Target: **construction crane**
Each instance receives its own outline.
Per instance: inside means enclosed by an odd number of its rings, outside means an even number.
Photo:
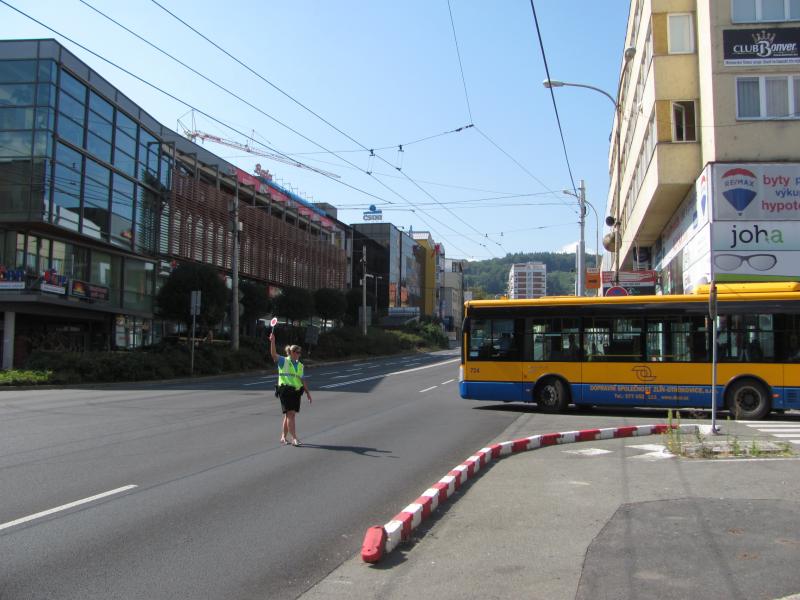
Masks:
[[[193,130],[185,129],[184,134],[193,142],[197,139],[204,141],[208,140],[222,145],[238,149],[254,155],[265,157],[285,164],[313,171],[328,177],[339,179],[340,175],[301,163],[285,156],[264,151],[236,141],[227,139],[198,130]]]

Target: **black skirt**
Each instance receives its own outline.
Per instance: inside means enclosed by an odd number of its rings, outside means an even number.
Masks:
[[[301,399],[303,392],[303,388],[297,389],[291,386],[280,386],[278,389],[283,414],[289,411],[299,412],[300,408]]]

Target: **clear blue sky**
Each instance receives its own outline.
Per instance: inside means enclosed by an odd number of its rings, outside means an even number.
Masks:
[[[207,142],[207,148],[250,173],[257,162],[308,199],[337,205],[342,222],[362,222],[362,213],[372,203],[383,210],[384,220],[407,229],[431,231],[435,240],[444,243],[447,257],[480,260],[514,252],[559,251],[578,240],[577,200],[561,192],[572,187],[549,92],[541,84],[546,75],[529,0],[449,0],[466,83],[465,96],[447,0],[297,0],[278,2],[270,0],[158,0],[161,4],[359,143],[352,142],[231,60],[148,0],[84,0],[306,137],[313,143],[221,91],[97,14],[79,0],[5,0],[49,26],[235,128],[301,161],[341,176],[339,180]],[[597,86],[615,95],[629,0],[537,0],[535,4],[551,78]],[[602,229],[608,185],[607,153],[614,106],[598,93],[578,88],[559,88],[555,94],[575,183],[585,178],[588,199],[597,209]],[[190,110],[0,4],[0,38],[55,37],[159,121],[175,129],[179,118],[191,125]],[[196,113],[196,129],[244,142],[246,138]],[[595,251],[595,215],[589,210],[586,233],[587,252]],[[477,127],[414,143],[472,123]],[[372,160],[360,146],[384,149]],[[519,166],[490,142],[487,137],[524,167]]]

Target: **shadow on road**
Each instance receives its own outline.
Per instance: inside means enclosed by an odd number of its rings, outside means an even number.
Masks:
[[[381,457],[381,455],[391,454],[391,451],[387,450],[381,450],[374,448],[357,446],[337,445],[332,445],[318,444],[303,442],[301,448],[319,449],[337,451],[351,452],[359,455],[371,457]],[[388,458],[398,458],[395,456],[382,456]],[[369,454],[374,452],[379,454]]]

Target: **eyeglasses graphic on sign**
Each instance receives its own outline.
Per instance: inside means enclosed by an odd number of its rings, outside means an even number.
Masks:
[[[717,254],[714,258],[714,263],[717,268],[723,271],[734,271],[741,267],[743,263],[747,263],[750,268],[757,271],[767,271],[773,268],[777,263],[777,256],[770,254],[760,254],[746,255],[726,254]]]

